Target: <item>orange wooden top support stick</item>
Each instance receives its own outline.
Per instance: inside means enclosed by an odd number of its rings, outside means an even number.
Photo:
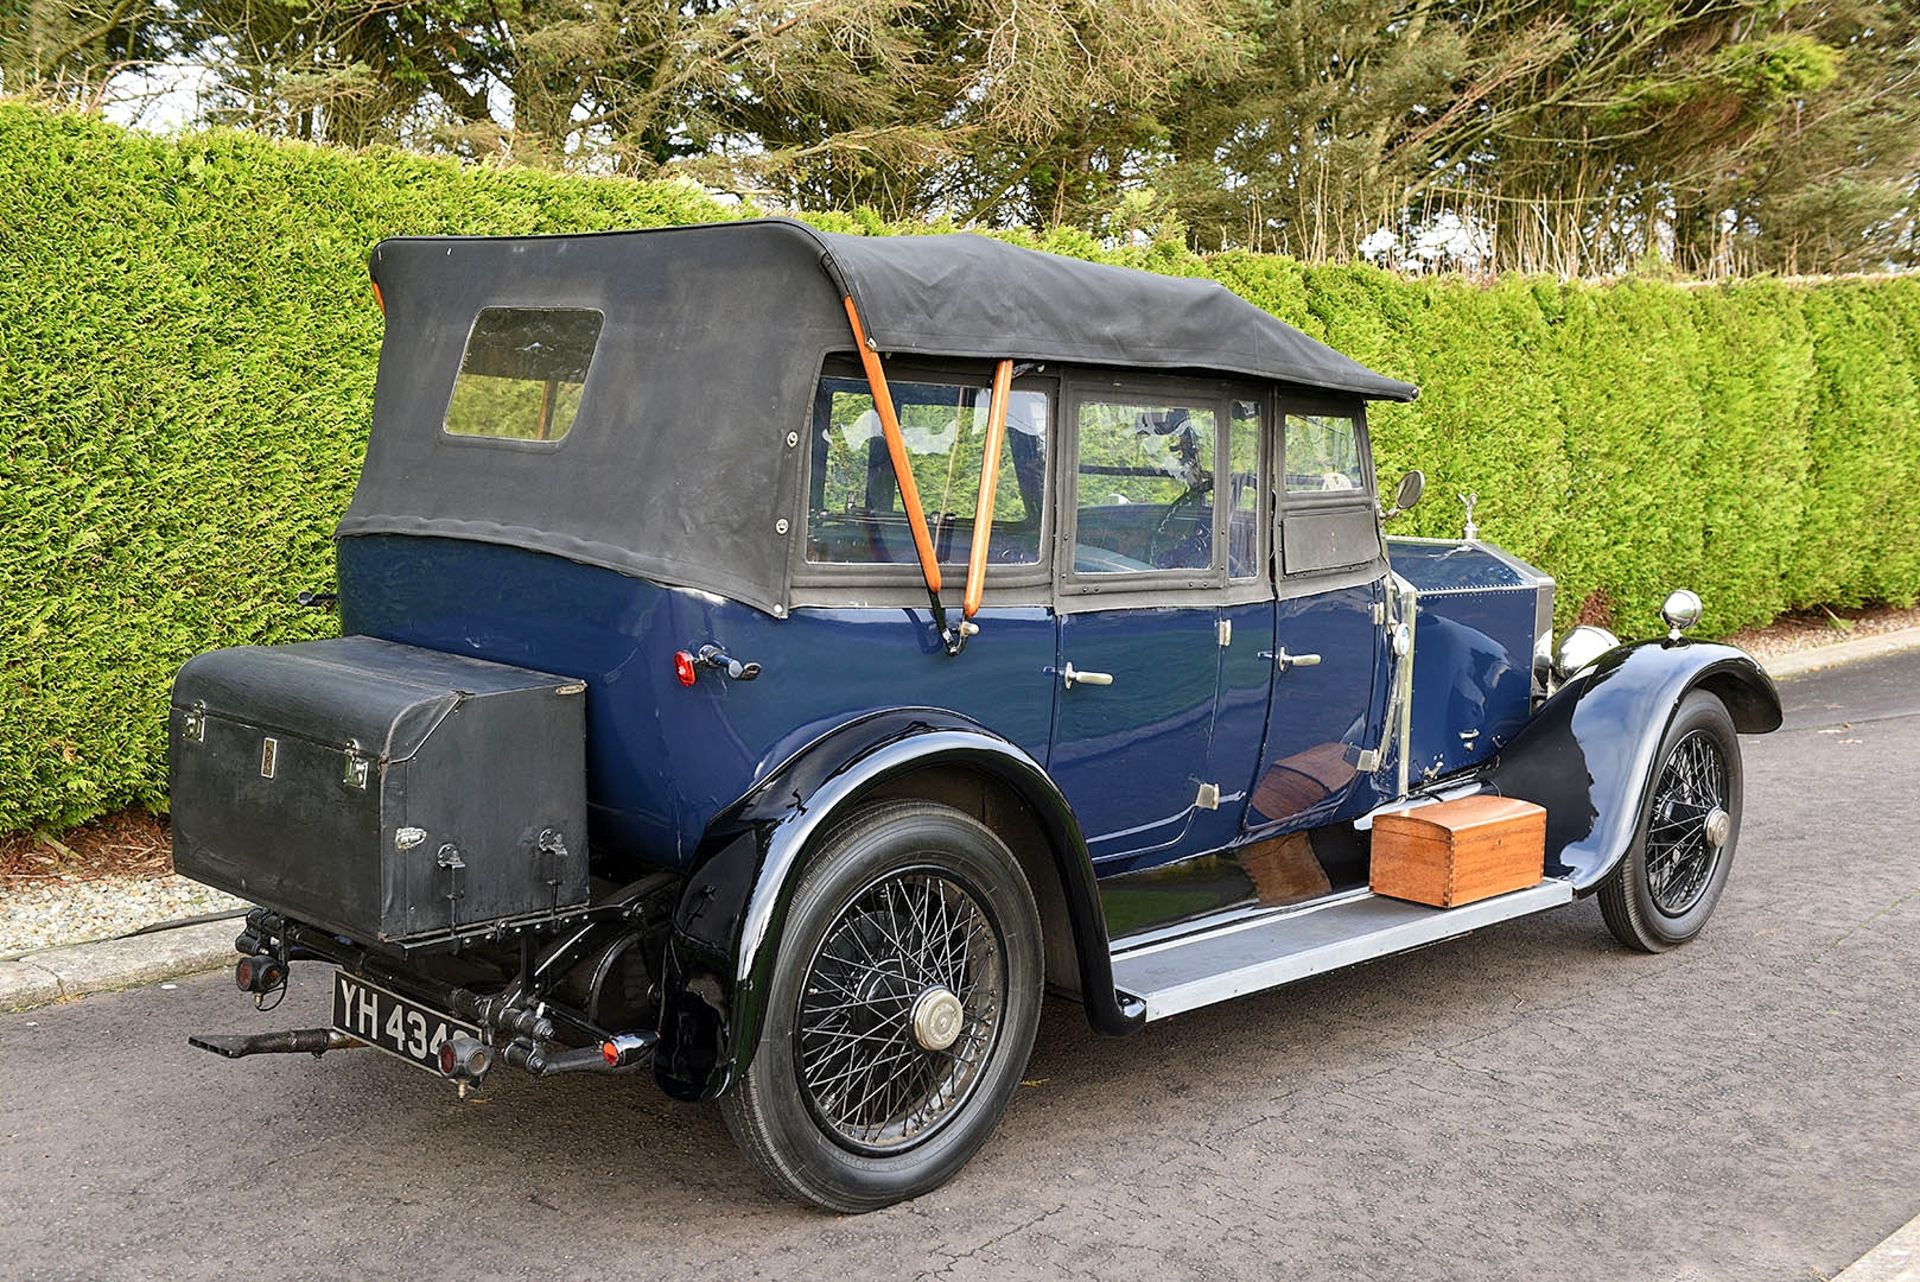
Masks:
[[[963,617],[971,619],[978,610],[982,600],[987,559],[996,500],[1001,451],[1005,439],[1013,373],[1012,359],[1002,359],[996,366],[992,389],[966,583],[963,599]]]
[[[843,300],[881,424],[896,480],[924,577],[930,593],[937,594],[941,588],[940,568],[926,521],[893,400],[877,353],[871,346],[853,298],[848,294]]]

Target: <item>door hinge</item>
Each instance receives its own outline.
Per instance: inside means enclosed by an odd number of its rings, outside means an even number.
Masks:
[[[1375,601],[1371,607],[1372,622],[1377,626],[1383,626],[1387,618],[1387,604],[1383,601]]]
[[[1219,808],[1221,795],[1218,783],[1203,783],[1199,785],[1195,803],[1195,807],[1199,809],[1215,810]]]
[[[1356,764],[1356,771],[1361,774],[1371,774],[1379,768],[1381,760],[1381,751],[1375,747],[1360,751]]]
[[[1218,643],[1221,648],[1230,646],[1232,638],[1232,621],[1223,619],[1218,621],[1216,627]]]

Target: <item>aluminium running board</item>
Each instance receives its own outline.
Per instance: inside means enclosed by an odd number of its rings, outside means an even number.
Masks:
[[[1533,887],[1445,910],[1368,894],[1242,920],[1213,929],[1115,952],[1113,963],[1115,987],[1144,1001],[1148,1021],[1304,979],[1317,974],[1449,939],[1489,925],[1564,904],[1574,897],[1570,883],[1549,879]]]

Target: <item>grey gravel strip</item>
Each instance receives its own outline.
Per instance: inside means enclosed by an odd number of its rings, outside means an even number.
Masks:
[[[1834,1278],[1832,1282],[1920,1282],[1920,1215],[1911,1220]]]
[[[26,954],[93,941],[117,939],[143,927],[246,906],[243,901],[177,874],[163,877],[111,876],[88,880],[22,879],[0,888],[0,960],[13,960]]]
[[[228,920],[157,932],[135,937],[62,947],[27,954],[13,961],[0,962],[0,1011],[17,1011],[95,992],[122,989],[222,967],[236,958],[233,944],[241,923]]]
[[[1907,628],[1789,653],[1763,661],[1763,666],[1772,677],[1779,680],[1822,669],[1920,648],[1920,628]]]

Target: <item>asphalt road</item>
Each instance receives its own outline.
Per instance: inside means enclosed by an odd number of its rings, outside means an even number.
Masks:
[[[265,1027],[220,975],[0,1019],[0,1277],[494,1277],[1287,1278],[1819,1279],[1833,1275],[1920,1208],[1920,653],[1790,682],[1788,729],[1748,741],[1747,816],[1730,887],[1705,935],[1681,950],[1647,958],[1614,945],[1592,901],[1415,953],[1160,1023],[1124,1043],[1094,1038],[1071,1006],[1050,1006],[1024,1086],[997,1135],[955,1184],[917,1202],[857,1219],[825,1216],[778,1201],[735,1153],[715,1110],[671,1105],[644,1082],[572,1078],[538,1085],[505,1073],[478,1102],[459,1104],[438,1080],[370,1052],[229,1062],[185,1047],[187,1031]],[[277,1027],[324,1023],[325,984],[313,971],[271,1021]]]

